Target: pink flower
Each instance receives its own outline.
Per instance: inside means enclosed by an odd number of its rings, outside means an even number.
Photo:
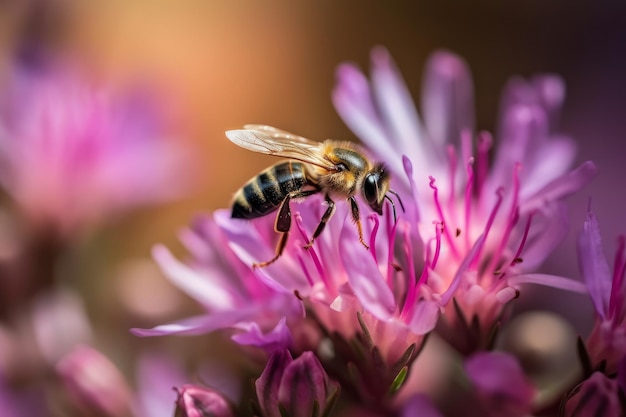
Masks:
[[[190,153],[183,144],[167,139],[152,96],[137,92],[120,96],[105,88],[95,88],[83,79],[81,74],[70,69],[57,67],[53,70],[15,69],[4,92],[0,95],[0,184],[17,202],[30,221],[41,227],[63,234],[100,222],[131,208],[160,202],[179,197],[188,189]]]
[[[153,251],[153,256],[165,274],[174,284],[194,298],[207,310],[206,314],[150,329],[132,329],[133,333],[140,336],[154,336],[170,334],[192,335],[206,333],[222,329],[234,329],[238,331],[233,337],[239,344],[258,346],[270,351],[292,345],[291,334],[285,319],[300,320],[304,317],[301,301],[295,296],[291,288],[280,287],[275,281],[264,279],[264,270],[254,270],[248,258],[241,258],[242,251],[250,246],[263,253],[263,246],[268,239],[261,235],[271,233],[255,224],[232,221],[226,211],[217,211],[213,217],[200,217],[191,227],[181,233],[181,240],[192,255],[192,259],[187,263],[180,262],[164,246],[156,246]],[[289,281],[290,268],[284,268],[276,279]]]
[[[399,406],[390,399],[401,388],[406,399],[417,393],[403,383],[428,333],[435,328],[443,311],[442,334],[464,354],[488,347],[506,303],[518,296],[520,283],[535,282],[585,293],[584,285],[560,277],[532,274],[567,231],[562,199],[585,185],[596,172],[590,161],[568,172],[574,153],[573,141],[553,134],[552,122],[562,101],[562,83],[555,77],[541,77],[531,83],[513,81],[504,96],[499,148],[490,169],[491,136],[481,132],[476,150],[472,151],[472,87],[468,69],[461,59],[444,51],[434,55],[427,66],[424,98],[425,125],[420,121],[406,87],[385,50],[377,49],[373,54],[372,84],[353,65],[340,66],[334,98],[338,112],[372,151],[372,157],[388,166],[394,175],[394,186],[407,206],[404,214],[397,203],[397,222],[388,206],[380,217],[361,202],[363,234],[370,248],[361,245],[347,203],[337,201],[335,214],[312,247],[304,250],[326,209],[320,195],[291,203],[292,223],[289,240],[280,259],[264,268],[253,268],[252,264],[273,258],[277,237],[274,231],[275,217],[271,215],[250,221],[230,218],[230,212],[221,210],[195,224],[182,237],[192,259],[180,263],[164,247],[156,247],[153,255],[169,279],[204,306],[208,314],[148,330],[133,330],[138,335],[195,334],[224,329],[237,329],[234,339],[239,343],[261,347],[272,353],[288,347],[291,352],[315,351],[331,376],[343,375],[342,385],[354,392],[364,406],[396,414]],[[556,163],[554,155],[564,156]]]
[[[444,310],[446,319],[442,332],[461,351],[468,352],[490,343],[488,335],[502,314],[504,305],[518,296],[520,283],[531,282],[583,292],[584,286],[560,277],[532,274],[565,234],[567,227],[563,198],[579,190],[595,175],[595,166],[588,161],[572,171],[568,171],[575,154],[575,146],[570,139],[555,134],[553,125],[564,95],[563,82],[555,76],[540,76],[530,83],[515,78],[507,87],[503,96],[502,115],[498,136],[499,145],[490,164],[491,136],[481,131],[474,142],[473,123],[473,89],[469,69],[462,59],[448,52],[437,52],[429,59],[425,73],[422,103],[423,120],[418,114],[402,78],[386,50],[377,47],[372,53],[372,71],[371,82],[352,64],[342,64],[337,73],[338,83],[333,95],[335,106],[345,122],[373,152],[376,158],[386,162],[395,175],[393,185],[404,199],[408,214],[399,221],[398,230],[403,238],[405,263],[400,264],[409,275],[405,280],[404,316],[413,314],[415,300],[431,300]]]
[[[626,271],[626,237],[620,236],[618,240],[618,247],[615,254],[612,273],[603,251],[601,238],[597,219],[592,212],[588,212],[584,226],[578,240],[578,256],[580,268],[596,312],[596,320],[591,335],[587,341],[587,346],[592,368],[598,366],[604,361],[608,372],[614,372],[619,360],[626,355],[626,312],[624,279]]]

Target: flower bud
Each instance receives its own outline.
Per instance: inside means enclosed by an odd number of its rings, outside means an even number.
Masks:
[[[312,352],[306,352],[294,360],[288,351],[284,350],[275,352],[270,358],[261,376],[256,382],[256,389],[260,407],[264,417],[279,417],[283,416],[296,417],[308,417],[314,415],[322,415],[327,409],[333,405],[338,395],[339,389],[338,385],[329,379],[320,362]]]
[[[57,363],[56,370],[67,390],[70,401],[86,414],[116,417],[130,415],[131,393],[122,374],[110,360],[96,350],[86,346],[77,346]]]
[[[624,415],[620,403],[618,391],[618,381],[609,378],[600,372],[595,372],[586,380],[579,385],[569,394],[565,409],[564,416],[595,416],[616,417]]]
[[[524,373],[521,367],[514,356],[500,352],[485,352],[475,354],[466,360],[465,367],[468,377],[473,384],[477,395],[484,407],[494,415],[519,416],[524,416],[530,413],[536,390]]]
[[[175,417],[234,417],[232,407],[223,395],[212,389],[190,384],[186,384],[177,390],[178,396],[176,403],[176,410]]]

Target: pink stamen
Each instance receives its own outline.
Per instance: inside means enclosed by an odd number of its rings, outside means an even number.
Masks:
[[[407,279],[406,284],[407,292],[400,316],[402,320],[410,316],[411,313],[415,304],[417,290],[424,275],[414,282],[415,272],[414,253],[410,236],[409,227],[408,225],[404,227],[403,234],[404,241],[403,248],[407,263],[406,269]],[[426,266],[423,270],[427,270]]]
[[[449,171],[450,187],[448,203],[448,210],[453,211],[455,208],[455,202],[456,174],[457,162],[456,149],[452,145],[448,145],[447,148]]]
[[[465,239],[466,250],[469,250],[471,246],[470,239],[470,222],[472,202],[472,191],[474,182],[473,161],[471,157],[467,164],[466,172],[467,174],[467,181],[465,193],[464,210],[464,217]]]
[[[476,192],[479,198],[486,180],[489,168],[489,152],[491,149],[493,141],[491,135],[487,132],[481,132],[478,136],[477,166]]]
[[[508,218],[504,232],[498,246],[494,252],[488,270],[492,270],[495,269],[497,263],[501,261],[505,249],[506,249],[511,233],[519,218],[519,210],[518,201],[520,185],[519,178],[519,171],[521,168],[521,163],[516,163],[514,167],[513,176],[513,191],[511,205]]]
[[[618,237],[618,247],[616,251],[614,262],[614,273],[612,283],[609,306],[609,318],[613,318],[617,314],[621,315],[625,312],[622,311],[623,303],[623,290],[622,288],[626,271],[626,266],[625,253],[626,247],[626,237],[622,235]],[[614,322],[614,325],[619,324]]]
[[[514,266],[521,255],[523,249],[527,240],[533,217],[535,213],[534,211],[529,214],[521,241],[519,246],[510,264],[510,266]]]
[[[467,271],[471,270],[473,265],[475,265],[480,257],[479,256],[486,240],[486,233],[478,237],[474,245],[459,267],[447,290],[442,294],[440,299],[441,305],[446,306],[456,292]]]
[[[300,265],[310,286],[313,287],[314,285],[314,281],[310,273],[309,269],[305,263],[303,258],[301,254],[299,253],[298,252],[297,258]]]
[[[517,264],[520,258],[522,252],[525,246],[529,233],[529,232],[535,212],[534,211],[529,214],[520,243],[516,252],[511,261],[508,265],[508,267],[512,267]],[[501,285],[500,283],[505,281],[504,278],[508,268],[502,270],[498,276],[498,279],[493,281],[491,288],[491,290]],[[486,270],[490,271],[491,269]]]
[[[445,224],[445,218],[442,207],[439,200],[438,195],[438,189],[435,185],[435,178],[429,175],[429,181],[430,179],[429,185],[433,191],[433,198],[439,215],[441,219],[441,222]],[[449,231],[450,227],[444,227],[444,234],[449,244],[453,254],[458,260],[459,254],[457,249],[454,243],[451,235]]]
[[[482,237],[483,241],[487,241],[486,240],[489,234],[491,228],[494,222],[495,217],[502,203],[504,190],[503,187],[500,187],[496,190],[497,200],[491,212],[484,230]],[[477,252],[477,256],[474,259],[473,263],[470,266],[470,268],[475,269],[476,267],[476,263],[480,257]],[[480,249],[482,250],[482,244]]]
[[[397,222],[392,224],[391,215],[390,210],[387,210],[386,221],[387,221],[388,239],[387,238],[388,244],[387,275],[387,282],[390,288],[393,288],[393,282],[394,270],[393,266],[394,256],[394,250],[396,231],[398,224]]]
[[[331,281],[327,275],[325,270],[320,260],[314,247],[312,246],[306,251],[309,253],[320,276],[320,278],[325,287],[333,294],[335,289],[331,282]],[[296,212],[295,216],[296,222],[295,222],[303,240],[306,242],[310,241],[305,230],[304,230],[301,214]]]
[[[444,229],[444,225],[441,223],[436,221],[432,221],[435,226],[436,235],[435,240],[436,241],[435,252],[433,258],[431,262],[431,269],[435,269],[440,254],[441,244],[441,239],[442,229]]]

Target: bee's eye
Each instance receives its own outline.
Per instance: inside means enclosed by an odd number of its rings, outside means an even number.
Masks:
[[[365,177],[363,186],[363,190],[364,196],[366,200],[369,204],[375,204],[378,200],[378,193],[379,187],[378,180],[378,176],[374,174],[370,174]]]

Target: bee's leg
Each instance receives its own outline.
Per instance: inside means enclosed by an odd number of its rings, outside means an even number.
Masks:
[[[271,260],[257,263],[253,263],[252,268],[260,267],[264,267],[269,265],[276,261],[282,254],[286,245],[289,236],[289,232],[291,224],[291,219],[290,200],[293,198],[302,198],[318,192],[316,188],[315,190],[308,190],[295,192],[287,195],[283,201],[281,202],[275,222],[275,231],[282,233],[276,246],[275,255]]]
[[[352,218],[356,225],[358,231],[359,239],[363,246],[367,249],[369,249],[369,245],[364,241],[363,234],[362,226],[360,218],[360,213],[358,205],[354,197],[349,198],[351,205],[351,210]]]
[[[326,203],[327,201],[328,206],[321,219],[320,222],[316,228],[311,239],[303,248],[308,249],[313,245],[315,239],[321,234],[324,229],[326,224],[334,214],[336,209],[334,201],[330,198],[328,194],[325,197]]]

